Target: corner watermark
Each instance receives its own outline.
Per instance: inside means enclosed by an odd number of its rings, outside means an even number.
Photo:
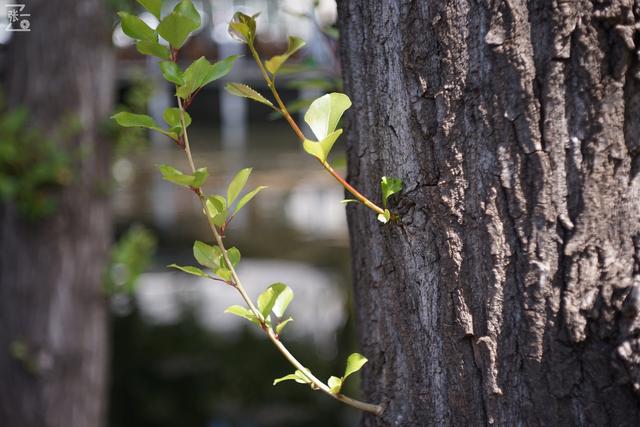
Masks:
[[[6,26],[5,31],[12,32],[31,32],[31,26],[30,19],[31,13],[24,13],[25,4],[5,4],[6,11],[6,15],[8,23],[7,28]]]

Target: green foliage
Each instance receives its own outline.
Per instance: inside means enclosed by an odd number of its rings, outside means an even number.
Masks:
[[[305,45],[304,40],[293,36],[289,36],[288,41],[288,47],[285,53],[280,55],[276,55],[264,63],[268,71],[269,71],[274,77],[280,68],[291,56]]]
[[[139,277],[149,266],[156,249],[157,244],[157,240],[154,234],[146,228],[140,225],[134,225],[127,230],[118,240],[112,249],[111,260],[108,268],[104,287],[107,294],[112,295],[118,293],[130,294],[134,292],[136,283]]]
[[[393,195],[398,193],[402,190],[403,186],[402,180],[398,178],[382,176],[381,181],[381,186],[383,201],[383,207],[385,208],[387,207],[388,199]]]
[[[221,78],[228,74],[231,70],[235,61],[239,56],[233,55],[225,59],[212,64],[206,58],[201,57],[192,63],[184,72],[181,76],[185,83],[179,86],[177,90],[177,95],[183,99],[187,99],[207,84],[213,81]]]
[[[192,120],[190,116],[187,112],[183,111],[178,108],[171,107],[166,109],[163,113],[163,118],[165,122],[169,125],[169,134],[182,135],[183,131],[182,126],[182,121],[184,118],[184,127],[187,128],[191,124]]]
[[[250,309],[238,305],[234,305],[229,307],[225,311],[225,313],[230,313],[248,320],[253,323],[259,327],[261,327],[260,319],[258,319],[255,315]]]
[[[398,178],[390,177],[383,176],[381,180],[381,188],[383,201],[384,213],[380,213],[377,217],[378,221],[385,223],[389,222],[392,216],[391,212],[387,208],[389,198],[393,195],[399,193],[401,190],[402,192],[403,184],[402,180]]]
[[[255,19],[260,14],[256,14],[252,16],[247,15],[241,12],[236,12],[233,17],[228,27],[228,31],[232,38],[252,46],[255,40],[256,30],[256,24]]]
[[[342,115],[352,104],[348,96],[344,94],[334,92],[317,98],[311,105],[304,116],[305,121],[310,127],[318,140],[322,140],[327,137],[330,133],[334,132]]]
[[[270,107],[275,108],[272,102],[267,99],[261,94],[249,86],[245,84],[239,83],[229,83],[224,87],[228,92],[236,96],[248,98],[253,100],[264,104]]]
[[[176,264],[172,264],[168,266],[168,267],[177,269],[189,274],[201,277],[210,278],[212,277],[199,268],[192,266],[180,266]]]
[[[178,136],[173,132],[167,131],[160,127],[160,125],[151,117],[145,114],[139,114],[127,112],[121,112],[111,116],[121,127],[139,127],[159,132],[175,140]]]
[[[191,33],[199,28],[201,24],[201,19],[191,0],[181,0],[175,7],[172,12],[161,20],[157,28],[158,34],[168,42],[173,49],[180,49],[184,44]]]
[[[317,142],[305,139],[303,146],[306,152],[316,157],[322,162],[326,162],[328,156],[333,146],[337,139],[342,133],[342,129],[336,130],[338,123],[344,112],[351,106],[351,102],[347,95],[339,93],[331,93],[318,98],[311,104],[304,117],[306,122],[310,127],[318,140]]]
[[[185,85],[185,81],[183,77],[183,73],[175,62],[169,61],[163,61],[159,64],[162,74],[166,80],[179,86]]]
[[[154,30],[138,17],[126,12],[119,12],[118,15],[121,19],[121,26],[124,33],[128,36],[136,40],[156,40],[157,36]]]
[[[292,318],[282,319],[294,295],[289,287],[281,283],[272,284],[257,298],[257,309],[244,289],[235,270],[241,259],[241,252],[235,247],[226,249],[223,242],[226,228],[234,216],[266,186],[260,186],[243,194],[252,170],[248,168],[242,169],[233,177],[226,190],[226,197],[218,194],[205,195],[201,189],[209,175],[206,168],[195,169],[186,129],[191,123],[191,117],[186,113],[194,98],[205,85],[228,74],[238,56],[231,56],[213,64],[203,57],[199,58],[182,71],[176,62],[180,49],[187,41],[191,33],[200,27],[201,18],[191,0],[180,0],[168,16],[161,17],[162,2],[158,0],[139,0],[140,4],[161,20],[155,31],[136,16],[123,12],[119,14],[124,32],[137,41],[137,47],[142,53],[161,57],[160,68],[165,79],[175,85],[179,108],[171,107],[166,109],[162,115],[169,129],[164,129],[151,117],[140,112],[119,112],[112,117],[121,127],[149,129],[160,132],[170,137],[185,150],[192,170],[190,175],[168,165],[159,165],[160,172],[165,180],[181,186],[190,187],[202,203],[203,213],[207,216],[215,242],[213,246],[200,241],[194,242],[193,251],[194,257],[201,267],[172,264],[168,266],[196,276],[224,281],[238,290],[247,306],[233,305],[224,311],[248,320],[261,328],[299,371],[274,381],[274,385],[282,381],[293,380],[338,395],[347,377],[361,368],[367,359],[356,353],[350,355],[343,377],[330,376],[328,386],[321,383],[307,369],[302,367],[279,342],[279,335]],[[318,158],[330,172],[362,201],[363,197],[342,180],[327,163],[328,155],[343,129],[337,129],[340,118],[351,105],[349,98],[342,93],[331,93],[312,101],[304,117],[318,141],[304,139],[301,131],[289,114],[276,90],[273,79],[277,73],[284,73],[287,60],[304,46],[304,40],[289,36],[288,48],[284,53],[274,56],[263,64],[254,46],[256,34],[256,17],[237,12],[229,25],[229,33],[236,39],[247,44],[277,102],[278,107],[255,90],[242,83],[230,83],[225,86],[230,93],[262,103],[286,115],[290,124],[303,141],[303,147],[310,154]],[[388,221],[392,215],[386,207],[388,198],[402,188],[394,179],[383,178],[384,211],[367,200],[366,204]],[[362,409],[379,412],[374,406],[333,396]],[[167,49],[160,44],[158,35],[170,43],[171,48]]]
[[[279,282],[268,287],[258,298],[258,308],[265,318],[272,312],[278,317],[282,317],[286,309],[292,300],[294,295],[292,290],[286,285]]]
[[[291,380],[301,384],[310,384],[311,380],[301,371],[300,370],[296,370],[293,374],[290,374],[280,378],[274,380],[273,383],[274,386],[281,382]]]
[[[24,108],[2,111],[2,104],[0,100],[0,200],[4,203],[15,203],[20,214],[26,219],[32,221],[42,219],[55,213],[58,202],[59,190],[71,183],[73,178],[72,165],[73,153],[69,155],[68,150],[61,149],[78,130],[77,123],[73,118],[63,119],[58,130],[47,135],[30,125],[28,111]]]
[[[216,276],[227,282],[232,281],[233,276],[224,259],[221,249],[217,246],[212,246],[197,240],[194,244],[193,249],[194,256],[198,263],[214,272]],[[238,264],[241,257],[240,252],[237,248],[233,247],[227,250],[227,255],[234,269]]]
[[[342,386],[347,378],[354,373],[360,370],[368,360],[365,357],[358,353],[352,353],[347,359],[345,371],[342,377],[331,376],[328,380],[328,385],[332,393],[337,394],[341,391]]]
[[[200,188],[205,182],[208,175],[207,168],[200,168],[192,175],[187,175],[168,165],[158,165],[158,167],[164,179],[177,185],[186,186],[193,188]]]
[[[161,59],[169,59],[171,55],[170,50],[165,46],[161,44],[156,40],[141,40],[136,43],[136,47],[139,52],[144,55],[148,55],[157,57]]]
[[[141,5],[148,11],[151,13],[159,20],[161,19],[162,1],[163,0],[137,0],[137,2]]]

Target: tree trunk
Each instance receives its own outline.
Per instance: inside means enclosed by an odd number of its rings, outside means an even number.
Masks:
[[[74,427],[101,426],[104,417],[107,356],[106,301],[100,289],[111,235],[109,205],[105,189],[108,182],[108,149],[106,141],[100,139],[98,131],[112,107],[113,71],[109,22],[106,18],[105,0],[35,0],[27,3],[24,13],[30,13],[31,32],[13,33],[7,61],[7,96],[10,107],[26,106],[30,114],[29,128],[38,129],[44,139],[64,131],[71,117],[80,122],[81,128],[59,144],[58,149],[66,153],[72,163],[72,183],[59,192],[57,213],[43,221],[32,222],[22,218],[14,203],[8,202],[0,207],[0,425],[11,427]]]
[[[631,1],[393,1],[343,0],[338,3],[345,87],[355,104],[347,118],[348,154],[351,180],[367,194],[379,195],[378,181],[382,175],[400,176],[407,185],[393,208],[401,215],[401,224],[380,225],[370,211],[356,206],[348,209],[353,255],[356,302],[361,350],[371,359],[364,372],[365,397],[388,407],[382,417],[364,416],[364,426],[483,425],[517,426],[590,425],[640,426],[640,116],[640,88],[636,30],[640,9]]]

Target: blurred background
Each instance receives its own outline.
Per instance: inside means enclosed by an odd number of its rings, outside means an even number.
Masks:
[[[111,146],[108,193],[113,212],[113,245],[104,281],[104,292],[109,301],[110,370],[107,424],[112,427],[171,426],[205,427],[298,426],[351,426],[357,424],[359,413],[291,381],[273,388],[272,380],[293,370],[249,322],[222,312],[227,306],[241,302],[232,289],[167,268],[167,264],[193,265],[192,241],[208,239],[207,225],[192,194],[162,180],[154,165],[164,163],[186,170],[185,154],[165,137],[138,129],[121,129],[105,118],[102,128]],[[242,211],[226,234],[229,245],[240,247],[243,257],[239,273],[254,299],[267,285],[279,281],[291,286],[296,296],[290,308],[294,321],[283,335],[291,350],[321,378],[342,372],[347,354],[356,350],[351,314],[348,240],[342,190],[302,149],[286,123],[262,105],[227,94],[223,88],[227,81],[245,82],[263,93],[269,92],[249,54],[227,35],[227,25],[234,12],[258,13],[258,50],[267,58],[286,49],[288,34],[304,37],[308,46],[295,56],[279,80],[281,93],[297,115],[317,96],[341,88],[337,53],[336,6],[334,0],[193,0],[203,18],[203,26],[181,51],[182,68],[202,55],[213,61],[235,54],[243,54],[229,76],[205,87],[191,107],[190,137],[197,165],[209,167],[208,192],[221,192],[239,168],[254,167],[249,186],[270,186]],[[156,19],[131,0],[104,0],[113,17],[112,40],[115,57],[115,111],[146,113],[161,121],[163,109],[174,104],[173,88],[162,78],[155,59],[139,54],[117,24],[116,11],[127,10],[154,26]],[[4,135],[0,152],[0,196],[11,202],[16,177],[9,172],[11,138]],[[19,201],[24,215],[37,221],[55,209],[44,200]],[[66,168],[64,158],[52,166],[51,154],[46,160],[57,176]],[[352,378],[346,391],[357,396],[358,379]],[[12,42],[12,32],[0,32],[4,47]],[[344,169],[343,154],[338,154],[334,163]],[[165,12],[176,2],[165,1]],[[17,116],[10,107],[4,116]]]

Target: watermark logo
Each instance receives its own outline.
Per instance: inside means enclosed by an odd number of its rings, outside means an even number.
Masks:
[[[27,32],[31,31],[30,14],[25,12],[24,14],[25,4],[5,4],[6,9],[8,24],[4,31],[13,32]]]

